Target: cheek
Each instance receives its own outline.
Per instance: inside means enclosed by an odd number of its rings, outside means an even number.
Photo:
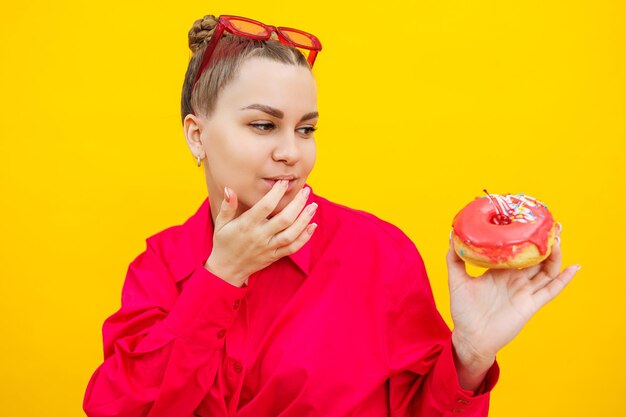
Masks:
[[[216,177],[221,177],[226,173],[231,176],[240,177],[254,170],[259,163],[260,154],[259,149],[255,149],[254,143],[247,139],[246,133],[234,128],[233,129],[213,135],[207,142],[207,147],[206,152],[209,163],[209,167]]]
[[[262,142],[245,135],[246,132],[234,132],[228,137],[228,141],[224,140],[219,141],[214,152],[208,152],[209,158],[207,167],[214,182],[219,189],[227,186],[233,189],[237,193],[241,207],[246,208],[252,206],[263,196],[266,191],[263,184],[259,179],[259,175],[265,172],[271,172],[266,169],[269,151]]]
[[[314,140],[310,140],[307,144],[303,153],[302,162],[304,167],[308,174],[312,170],[316,160],[316,145]]]
[[[223,186],[228,186],[236,190],[240,194],[249,192],[248,188],[250,187],[252,178],[255,176],[255,172],[258,171],[258,162],[254,160],[254,155],[245,154],[247,153],[241,151],[237,152],[232,152],[228,154],[222,154],[216,158],[214,165],[210,168],[214,177],[217,182],[223,183]]]

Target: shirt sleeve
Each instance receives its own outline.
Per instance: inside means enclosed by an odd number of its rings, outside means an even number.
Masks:
[[[223,354],[224,338],[236,315],[237,301],[244,296],[246,289],[235,287],[211,273],[201,264],[194,269],[190,276],[177,283],[148,238],[147,249],[130,264],[123,287],[121,308],[104,322],[103,328],[104,361],[89,380],[82,407],[88,416],[148,417],[169,416],[191,416],[213,383]]]
[[[390,287],[387,323],[387,337],[390,372],[392,376],[389,381],[389,396],[391,416],[406,417],[410,416],[431,417],[454,416],[483,417],[488,416],[489,396],[498,379],[499,367],[495,362],[489,370],[481,386],[474,392],[460,388],[454,361],[454,351],[451,341],[451,332],[436,307],[422,258],[413,246],[398,273],[399,279]]]

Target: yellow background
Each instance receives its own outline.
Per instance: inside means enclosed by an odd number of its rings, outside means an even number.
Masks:
[[[623,345],[626,282],[624,268],[626,149],[626,12],[622,1],[386,1],[382,2],[294,1],[181,2],[127,1],[38,1],[3,2],[0,11],[0,296],[0,413],[4,416],[80,416],[82,397],[89,377],[102,360],[100,328],[104,319],[118,308],[121,288],[128,263],[145,248],[145,238],[192,215],[206,195],[204,178],[186,146],[180,122],[180,91],[188,60],[187,33],[194,20],[206,14],[241,14],[269,23],[296,27],[316,33],[325,45],[314,67],[319,86],[318,163],[309,181],[315,192],[338,202],[373,213],[401,227],[416,243],[426,262],[439,309],[450,324],[444,260],[451,220],[456,212],[485,188],[496,193],[523,192],[544,200],[564,227],[562,239],[566,264],[580,263],[583,269],[565,292],[534,317],[519,337],[498,355],[503,374],[493,394],[491,416],[626,416],[623,400],[626,370]]]

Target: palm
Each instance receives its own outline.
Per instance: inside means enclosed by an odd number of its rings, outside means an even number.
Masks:
[[[559,293],[572,278],[576,271],[576,267],[569,267],[560,274],[561,262],[560,246],[556,244],[550,257],[540,264],[525,269],[487,270],[481,277],[473,278],[466,273],[463,261],[451,250],[448,255],[448,263],[451,311],[456,331],[461,332],[465,338],[469,340],[473,348],[485,356],[493,355],[513,339],[536,312]]]

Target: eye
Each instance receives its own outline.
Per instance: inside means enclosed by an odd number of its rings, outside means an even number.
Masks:
[[[256,129],[263,132],[267,132],[271,131],[275,127],[273,123],[267,122],[257,122],[255,123],[250,123],[250,127],[251,126]]]
[[[316,127],[310,126],[305,126],[298,129],[297,130],[302,132],[305,135],[309,135],[316,131],[317,129]]]

